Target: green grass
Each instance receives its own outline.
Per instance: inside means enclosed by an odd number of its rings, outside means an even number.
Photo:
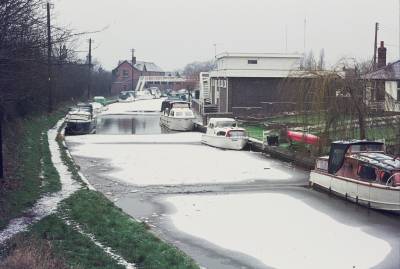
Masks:
[[[5,132],[11,136],[8,140],[16,144],[13,148],[14,152],[11,156],[17,160],[11,160],[16,163],[15,174],[9,180],[13,187],[10,189],[2,192],[0,200],[1,204],[0,229],[5,227],[10,219],[20,216],[24,210],[30,207],[44,194],[58,191],[61,187],[58,174],[52,163],[47,138],[47,130],[56,124],[65,112],[63,111],[58,111],[50,115],[33,117],[22,120],[15,126],[8,126],[8,128],[20,128],[19,133],[23,134],[19,137],[15,136],[13,130]]]
[[[54,255],[56,259],[64,262],[69,268],[80,269],[93,269],[97,268],[114,269],[122,269],[125,267],[120,265],[113,259],[104,253],[103,249],[97,246],[87,237],[74,230],[73,227],[66,225],[65,223],[58,214],[53,214],[32,226],[31,230],[20,235],[13,239],[9,242],[8,255],[13,255],[13,248],[18,248],[18,244],[26,242],[34,242],[34,244],[40,244],[41,241],[51,245],[51,255]]]
[[[64,202],[60,210],[67,216],[81,225],[85,231],[94,235],[101,242],[110,247],[118,253],[128,261],[133,262],[141,268],[162,269],[166,268],[170,269],[199,268],[192,259],[176,248],[164,242],[148,231],[146,225],[140,222],[134,220],[124,213],[105,197],[101,194],[97,192],[86,190],[80,190]]]
[[[246,129],[247,132],[250,138],[251,137],[260,140],[264,139],[263,138],[263,132],[265,129],[263,125],[261,124],[254,124],[244,123],[239,125],[241,126],[239,127]]]

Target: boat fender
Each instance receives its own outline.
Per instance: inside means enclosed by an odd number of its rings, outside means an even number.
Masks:
[[[395,187],[400,187],[400,173],[396,173],[394,176],[393,185]]]

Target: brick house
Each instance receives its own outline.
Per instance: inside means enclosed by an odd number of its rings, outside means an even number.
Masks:
[[[133,57],[132,61],[120,61],[117,67],[112,71],[113,77],[113,81],[111,89],[111,94],[116,95],[125,90],[134,90],[141,75],[142,76],[164,76],[165,72],[158,66],[152,62],[136,61],[136,57]]]
[[[300,62],[302,55],[296,54],[260,53],[224,53],[217,56],[215,69],[209,73],[209,90],[208,97],[212,105],[216,105],[219,113],[230,113],[236,116],[254,116],[265,115],[269,113],[274,109],[273,106],[279,103],[282,98],[279,85],[293,72],[299,72],[300,66]]]

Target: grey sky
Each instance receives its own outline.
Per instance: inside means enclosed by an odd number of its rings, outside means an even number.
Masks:
[[[303,52],[303,32],[304,18],[307,17],[307,50],[313,49],[317,55],[321,48],[325,49],[326,57],[330,64],[334,64],[340,57],[349,56],[365,59],[372,57],[374,22],[380,22],[381,28],[378,39],[387,42],[389,62],[398,58],[398,16],[399,4],[397,0],[333,0],[329,1],[311,0],[176,0],[53,0],[58,23],[68,26],[79,31],[101,29],[108,26],[105,31],[92,35],[95,42],[94,56],[108,69],[114,68],[119,59],[130,59],[130,48],[135,48],[138,60],[154,61],[164,69],[171,70],[183,67],[187,63],[197,60],[205,60],[212,59],[214,55],[213,43],[217,43],[218,52],[226,51],[243,52],[285,52],[285,24],[288,28],[288,52]],[[81,49],[86,49],[86,42],[80,42]]]

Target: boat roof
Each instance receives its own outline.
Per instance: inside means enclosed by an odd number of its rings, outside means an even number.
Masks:
[[[359,140],[345,140],[343,141],[336,141],[331,143],[334,144],[351,145],[384,145],[384,142],[378,141]]]
[[[383,153],[368,152],[366,153],[362,152],[364,153],[359,153],[350,155],[349,158],[355,159],[359,161],[371,164],[380,168],[386,169],[389,170],[399,170],[400,168],[400,159],[394,158],[393,157]]]
[[[236,120],[231,118],[212,118],[211,117],[210,122],[236,122]]]

